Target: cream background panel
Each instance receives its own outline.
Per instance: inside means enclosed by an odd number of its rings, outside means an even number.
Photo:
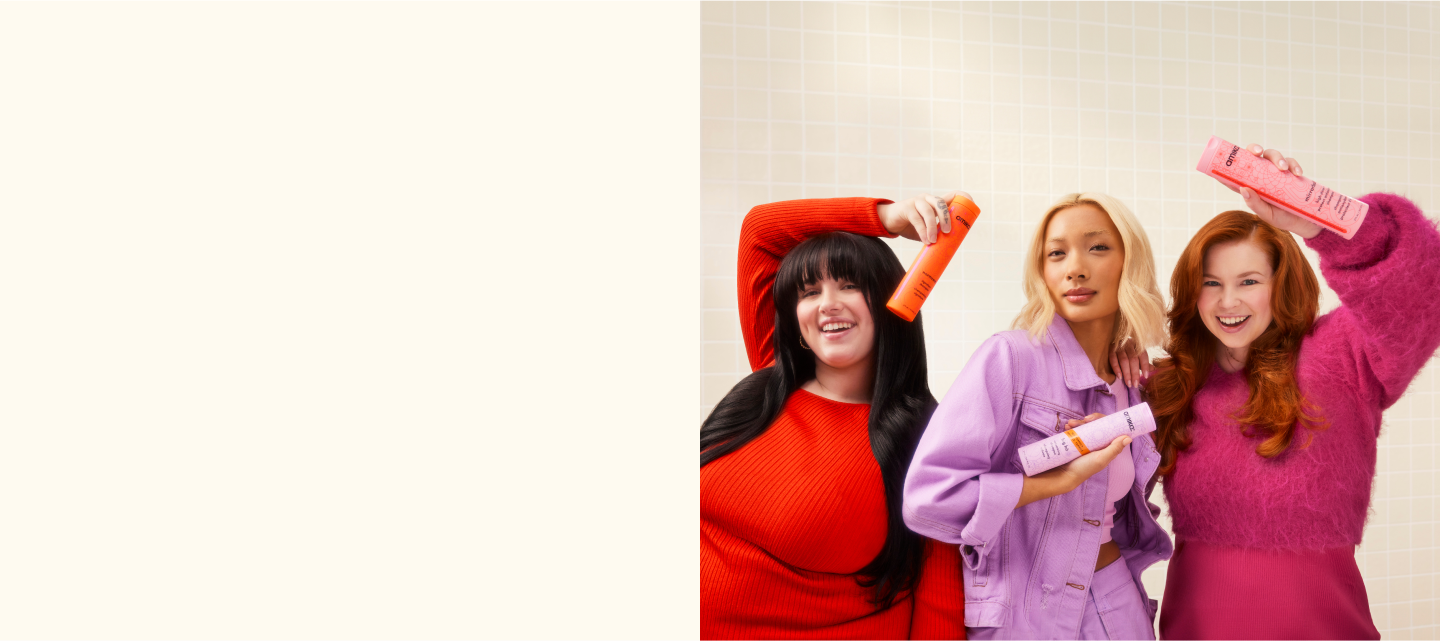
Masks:
[[[700,394],[687,374],[698,368],[696,310],[700,114],[700,6],[690,3],[333,3],[0,3],[0,460],[0,639],[107,639],[684,638],[699,632],[698,489],[692,436],[675,428],[692,416]]]

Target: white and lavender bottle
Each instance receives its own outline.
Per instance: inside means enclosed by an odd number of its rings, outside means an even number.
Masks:
[[[1018,451],[1024,471],[1027,476],[1033,476],[1072,461],[1091,451],[1105,448],[1116,438],[1123,435],[1130,436],[1132,440],[1157,428],[1148,403],[1141,403],[1032,444],[1021,447]]]

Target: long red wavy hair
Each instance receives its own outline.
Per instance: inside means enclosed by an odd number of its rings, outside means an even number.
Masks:
[[[1159,368],[1146,388],[1157,425],[1157,440],[1162,457],[1161,475],[1174,472],[1179,454],[1193,443],[1189,427],[1194,418],[1193,398],[1206,381],[1221,344],[1205,325],[1197,307],[1203,281],[1205,257],[1212,246],[1239,241],[1255,242],[1268,254],[1273,272],[1270,305],[1274,320],[1250,346],[1245,367],[1250,396],[1235,418],[1251,435],[1264,437],[1255,451],[1264,458],[1276,457],[1291,445],[1299,422],[1313,429],[1324,429],[1325,422],[1318,412],[1301,394],[1295,376],[1295,362],[1302,338],[1311,331],[1318,310],[1320,289],[1317,277],[1290,233],[1277,229],[1249,212],[1227,211],[1216,216],[1197,232],[1180,256],[1169,283],[1173,305],[1168,314],[1168,356],[1157,364]]]

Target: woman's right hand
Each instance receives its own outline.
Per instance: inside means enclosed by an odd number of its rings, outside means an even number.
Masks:
[[[1113,345],[1109,358],[1113,373],[1120,377],[1128,387],[1134,387],[1147,381],[1151,373],[1155,368],[1146,352],[1137,348],[1134,341],[1128,338],[1119,344]]]
[[[1122,435],[1113,439],[1108,446],[1100,450],[1094,450],[1060,467],[1032,476],[1025,477],[1020,499],[1016,507],[1069,492],[1109,465],[1124,449],[1131,441],[1131,437]],[[1102,417],[1102,414],[1094,413],[1080,420],[1072,420],[1067,423],[1067,430],[1081,425]]]
[[[953,191],[939,197],[926,194],[895,203],[881,204],[877,206],[877,215],[887,232],[929,244],[937,241],[939,233],[950,233],[951,223],[948,213],[948,203],[958,194],[970,199],[969,193],[961,191]]]
[[[1072,490],[1106,467],[1118,456],[1124,451],[1124,447],[1132,441],[1129,436],[1120,436],[1113,440],[1108,446],[1101,450],[1091,452],[1053,470],[1037,475],[1037,477],[1052,474],[1058,477],[1064,477],[1065,483]]]

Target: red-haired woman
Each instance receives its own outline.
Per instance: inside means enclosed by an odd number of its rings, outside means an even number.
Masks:
[[[1271,206],[1243,187],[1239,191],[1255,214],[1230,210],[1209,221],[1185,248],[1172,275],[1168,354],[1147,388],[1157,422],[1165,489],[1178,545],[1169,566],[1160,622],[1161,638],[1379,639],[1353,552],[1361,540],[1376,467],[1376,442],[1383,410],[1394,404],[1440,344],[1440,233],[1412,202],[1397,195],[1376,193],[1360,198],[1371,207],[1362,228],[1349,240]],[[1291,232],[1319,254],[1322,272],[1342,306],[1317,318],[1320,286]],[[1248,150],[1299,176],[1298,162],[1256,145]]]

